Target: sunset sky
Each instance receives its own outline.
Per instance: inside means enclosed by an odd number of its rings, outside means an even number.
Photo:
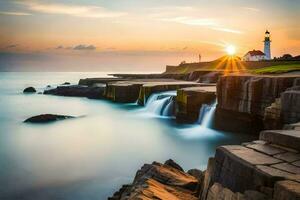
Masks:
[[[225,54],[224,49],[229,45],[236,46],[237,54],[243,56],[248,50],[257,49],[263,50],[263,39],[265,30],[268,29],[271,33],[272,41],[271,48],[273,56],[279,56],[285,53],[296,55],[300,54],[300,0],[213,0],[209,1],[199,0],[94,0],[60,0],[45,1],[41,0],[0,0],[0,70],[9,71],[28,71],[32,70],[47,71],[162,71],[166,64],[177,64],[181,61],[194,62],[198,60],[198,54],[201,53],[203,60],[213,60]]]

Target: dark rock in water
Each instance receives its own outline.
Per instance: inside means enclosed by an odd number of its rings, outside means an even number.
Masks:
[[[36,91],[37,90],[33,87],[28,87],[24,89],[23,92],[24,93],[35,93]]]
[[[61,85],[70,85],[70,82],[66,82]]]
[[[26,122],[33,123],[43,123],[52,122],[54,121],[67,119],[74,118],[73,116],[58,115],[52,114],[43,114],[35,116],[29,118],[24,121],[24,122],[28,123]]]
[[[167,160],[164,164],[174,168],[183,172],[184,172],[184,171],[180,165],[179,165],[171,159]]]
[[[103,92],[104,94],[105,87],[91,87],[79,85],[73,85],[71,86],[58,86],[57,88],[46,90],[45,89],[44,94],[47,94],[61,96],[84,97],[86,97],[94,99],[99,99],[103,97]]]
[[[38,94],[44,94],[42,92],[38,92]]]
[[[47,85],[47,88],[51,88],[51,85]]]

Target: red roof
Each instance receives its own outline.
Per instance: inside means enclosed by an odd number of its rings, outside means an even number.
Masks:
[[[261,56],[265,55],[262,51],[258,50],[254,50],[250,51],[245,55],[250,54],[250,56],[257,56],[261,55]]]

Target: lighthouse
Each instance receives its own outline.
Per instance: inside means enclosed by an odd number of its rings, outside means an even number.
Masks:
[[[264,45],[264,49],[265,59],[267,60],[271,60],[271,48],[270,50],[271,46],[270,48],[271,42],[270,37],[270,33],[267,29],[265,33]]]

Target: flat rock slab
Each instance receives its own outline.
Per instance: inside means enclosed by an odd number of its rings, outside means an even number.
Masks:
[[[216,85],[214,84],[207,84],[209,85],[205,85],[194,87],[182,88],[181,90],[185,91],[186,92],[196,93],[198,92],[202,93],[203,91],[212,92],[216,92]]]
[[[253,149],[260,152],[265,153],[263,154],[273,155],[285,152],[284,150],[278,148],[265,144],[248,144],[250,145],[246,145],[246,147]]]
[[[247,190],[254,190],[258,187],[263,185],[270,187],[274,182],[274,178],[271,174],[258,169],[257,166],[268,167],[265,165],[269,165],[281,163],[282,161],[271,156],[261,153],[249,148],[243,146],[235,145],[228,146],[224,146],[217,148],[215,157],[216,161],[212,182],[217,182],[228,188],[234,192],[243,192]],[[281,172],[289,175],[293,175],[292,174],[285,172]],[[281,171],[274,168],[273,170]]]
[[[284,126],[284,129],[289,130],[299,130],[300,132],[300,122],[292,124],[289,124]]]
[[[259,174],[258,178],[259,177],[261,177],[261,175],[267,176],[268,178],[279,177],[284,178],[288,178],[288,179],[293,176],[293,174],[285,171],[283,171],[279,169],[267,166],[262,165],[258,165],[256,166],[257,174]]]
[[[226,146],[223,146],[220,148],[226,151],[232,156],[236,157],[236,159],[249,164],[254,165],[268,165],[275,164],[283,162],[280,160],[264,154],[242,146],[238,145],[230,145]]]
[[[300,198],[300,183],[298,183],[293,181],[289,181],[285,180],[287,181],[279,181],[275,184],[274,193],[274,200],[299,200]]]
[[[280,164],[271,165],[272,167],[285,171],[295,174],[300,174],[300,168],[295,166],[288,163],[278,163]]]
[[[288,162],[292,162],[300,160],[300,154],[295,153],[291,152],[287,152],[285,153],[274,155],[274,157]]]
[[[254,141],[253,142],[253,143],[258,144],[267,144],[267,142],[262,140],[256,140]]]
[[[111,82],[118,81],[127,80],[123,78],[87,78],[85,79],[80,79],[78,84],[80,85],[84,85],[91,86],[95,84],[105,84]]]
[[[295,149],[300,150],[300,131],[294,130],[268,130],[266,131],[262,131],[260,134],[260,140],[264,140],[271,143],[287,147]]]

